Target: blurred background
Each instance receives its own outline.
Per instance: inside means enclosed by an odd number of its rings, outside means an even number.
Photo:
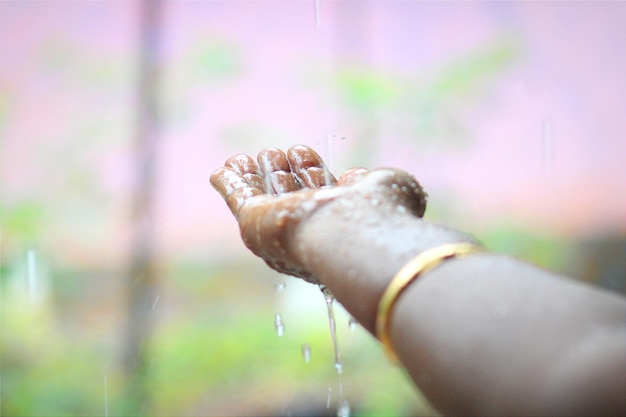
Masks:
[[[625,2],[608,2],[226,1],[61,1],[0,1],[0,106],[1,414],[9,416],[83,415],[334,415],[343,394],[354,415],[430,415],[434,414],[402,372],[387,361],[377,343],[336,304],[337,332],[345,368],[340,382],[333,367],[333,353],[324,298],[317,288],[271,271],[241,244],[236,222],[209,183],[209,175],[232,153],[256,154],[262,147],[306,144],[318,150],[336,173],[352,166],[396,166],[412,172],[431,195],[426,217],[472,233],[492,249],[624,294],[626,217],[626,123]],[[277,313],[285,327],[281,337],[274,328]]]

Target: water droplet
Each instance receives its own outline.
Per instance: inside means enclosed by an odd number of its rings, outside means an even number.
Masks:
[[[27,250],[27,280],[29,296],[31,301],[35,301],[37,297],[38,293],[38,284],[37,263],[36,252],[32,249]]]
[[[393,190],[397,190],[399,188],[398,184],[394,183],[391,185],[391,187]]]
[[[401,213],[406,213],[407,209],[403,206],[399,205],[401,206],[397,206],[396,210]]]
[[[343,364],[340,362],[335,362],[334,366],[338,374],[342,374],[343,372]]]
[[[338,374],[341,374],[343,370],[343,366],[342,362],[341,353],[338,343],[337,337],[335,317],[333,307],[333,303],[335,299],[334,295],[330,291],[326,286],[320,285],[320,289],[324,295],[327,306],[327,310],[330,330],[334,351],[335,357],[335,361],[334,365],[336,370]]]
[[[402,186],[401,189],[402,192],[406,193],[408,190],[409,189],[405,186]]]
[[[285,328],[281,315],[277,313],[275,316],[274,321],[274,325],[277,335],[280,337],[284,335]]]
[[[378,206],[380,204],[380,200],[376,199],[372,199],[371,202],[372,205],[374,206]]]
[[[328,393],[326,407],[327,409],[330,408],[330,405],[332,397],[332,387],[329,386],[328,389]]]
[[[326,303],[328,304],[332,304],[332,302],[335,298],[333,294],[331,292],[326,286],[322,285],[319,286],[319,287],[325,298]]]
[[[345,399],[342,399],[339,403],[337,410],[337,416],[340,417],[349,417],[351,411],[349,402]]]
[[[316,34],[319,34],[320,24],[320,2],[319,0],[315,0],[315,14],[316,30]]]
[[[304,360],[306,363],[310,362],[311,356],[311,349],[309,345],[307,344],[303,344],[301,348],[302,355]]]
[[[333,141],[334,135],[331,133],[327,133],[327,142],[326,140],[327,147],[326,164],[324,164],[324,185],[331,185],[332,183],[331,178],[330,169],[333,169],[334,165],[334,158],[333,154],[334,148],[333,150],[334,145]]]
[[[273,282],[274,288],[276,292],[281,293],[285,290],[285,283],[277,280],[274,280]]]
[[[349,330],[352,332],[356,329],[357,323],[357,321],[352,317],[350,317],[348,321]]]

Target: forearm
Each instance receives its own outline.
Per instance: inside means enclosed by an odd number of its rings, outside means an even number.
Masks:
[[[453,414],[503,415],[619,415],[624,413],[626,330],[624,324],[626,305],[623,298],[550,273],[511,258],[490,254],[477,254],[466,258],[449,261],[425,275],[407,289],[396,305],[391,333],[394,348],[413,379],[435,406],[445,412]]]
[[[623,402],[623,396],[611,399],[606,393],[625,392],[609,385],[624,384],[624,371],[614,370],[624,365],[623,355],[616,357],[615,352],[626,349],[624,329],[625,304],[623,298],[609,294],[552,274],[511,258],[488,253],[448,261],[418,279],[401,296],[393,314],[391,333],[393,346],[409,374],[436,408],[451,414],[539,414],[582,411],[600,412],[595,399],[601,399],[614,413]],[[376,310],[382,293],[398,270],[415,256],[426,249],[445,243],[472,240],[468,235],[409,216],[383,219],[351,219],[348,210],[331,208],[330,212],[317,213],[306,225],[299,235],[308,265],[323,285],[327,285],[346,309],[369,331],[373,333]],[[599,330],[614,338],[595,357],[605,358],[592,369],[583,366],[570,378],[557,369],[566,365],[567,355]],[[566,385],[582,378],[587,391]],[[599,369],[613,362],[613,378]],[[589,384],[594,377],[603,383]],[[329,223],[328,216],[336,220]]]

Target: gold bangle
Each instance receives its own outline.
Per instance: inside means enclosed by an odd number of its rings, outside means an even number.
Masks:
[[[397,273],[388,286],[382,296],[378,306],[375,329],[377,337],[381,342],[386,353],[392,362],[399,363],[398,359],[391,345],[390,332],[391,315],[394,307],[399,297],[409,284],[421,275],[431,270],[447,259],[463,256],[475,252],[483,250],[483,248],[473,243],[464,242],[446,244],[432,248],[423,252],[414,258]]]

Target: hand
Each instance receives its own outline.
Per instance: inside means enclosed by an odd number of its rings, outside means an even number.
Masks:
[[[382,221],[391,214],[422,217],[426,207],[426,195],[417,181],[409,173],[394,169],[382,169],[371,171],[361,168],[348,169],[337,181],[329,172],[320,156],[314,150],[302,145],[290,147],[287,153],[275,148],[269,148],[260,152],[257,157],[258,165],[249,155],[235,155],[227,160],[224,167],[218,169],[211,175],[211,183],[223,197],[239,224],[242,238],[247,247],[278,272],[296,276],[313,283],[319,282],[308,265],[305,246],[298,241],[299,228],[321,208],[334,205],[340,210],[350,210],[355,220],[379,217]],[[339,221],[329,214],[327,222]]]

